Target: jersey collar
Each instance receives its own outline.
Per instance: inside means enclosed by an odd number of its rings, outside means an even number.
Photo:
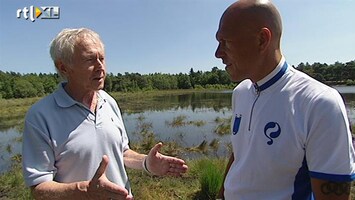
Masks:
[[[287,64],[284,57],[282,57],[279,63],[272,72],[262,79],[254,84],[254,86],[258,92],[260,92],[268,88],[278,81],[285,73],[287,69]]]

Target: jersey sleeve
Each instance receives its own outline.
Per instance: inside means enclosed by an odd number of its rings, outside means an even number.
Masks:
[[[316,96],[309,105],[309,116],[306,120],[308,134],[305,146],[307,164],[312,178],[315,178],[334,181],[349,181],[354,180],[355,176],[354,152],[354,148],[352,144],[351,133],[344,103],[340,95],[337,91],[330,89]]]

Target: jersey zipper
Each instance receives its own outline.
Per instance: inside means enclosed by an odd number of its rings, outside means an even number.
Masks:
[[[248,131],[250,131],[251,127],[251,125],[253,114],[254,107],[260,95],[261,90],[260,90],[259,86],[255,83],[254,85],[257,95],[256,93],[256,97],[253,103],[251,110],[249,122]]]

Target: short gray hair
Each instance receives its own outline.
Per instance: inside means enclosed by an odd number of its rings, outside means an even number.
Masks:
[[[50,46],[50,55],[54,63],[57,72],[62,78],[66,79],[66,77],[58,70],[57,66],[57,62],[60,61],[67,65],[71,65],[73,60],[74,48],[76,44],[81,38],[86,37],[87,37],[99,42],[104,49],[104,46],[98,34],[95,32],[91,30],[86,28],[70,29],[66,28],[68,29],[64,29],[51,41]]]

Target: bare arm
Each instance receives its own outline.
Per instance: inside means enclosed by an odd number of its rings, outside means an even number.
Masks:
[[[331,181],[312,178],[311,180],[312,188],[313,192],[315,196],[315,199],[320,200],[350,200],[351,195],[350,194],[351,186],[351,182],[337,182]]]
[[[217,196],[218,199],[224,199],[224,182],[227,174],[234,160],[234,154],[232,153],[227,164],[224,176],[223,183],[221,187]]]
[[[168,175],[175,176],[179,176],[186,172],[188,168],[184,160],[177,158],[161,154],[159,151],[163,144],[162,143],[158,143],[151,149],[148,155],[140,154],[130,149],[125,151],[123,155],[124,157],[124,162],[127,167],[135,169],[143,169],[143,165],[145,165],[147,169],[151,174],[161,176]]]
[[[144,160],[147,155],[141,154],[138,153],[130,149],[128,149],[123,153],[124,161],[125,166],[126,166],[133,169],[143,169],[143,165],[142,164]]]
[[[44,199],[77,199],[86,198],[86,194],[88,186],[88,182],[84,181],[83,182],[67,183],[60,183],[53,181],[47,181],[49,182],[44,182],[37,185],[31,187],[31,191],[34,198],[39,200]]]
[[[88,181],[77,182],[69,183],[60,183],[53,181],[44,182],[37,185],[31,187],[31,191],[35,199],[41,200],[42,199],[51,199],[55,200],[68,199],[68,200],[75,199],[105,199],[130,200],[133,198],[128,193],[126,189],[115,184],[109,181],[105,175],[105,171],[109,161],[107,156],[103,156],[103,158],[92,180]]]

